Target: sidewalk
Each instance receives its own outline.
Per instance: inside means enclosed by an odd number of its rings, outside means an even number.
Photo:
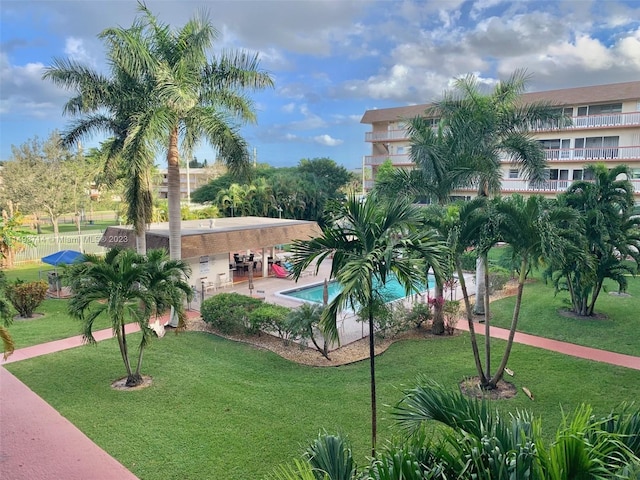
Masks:
[[[134,480],[138,478],[130,472],[24,384],[0,365],[0,479],[7,480]],[[2,365],[83,345],[81,336],[69,338],[16,350]],[[97,341],[112,338],[112,329],[106,329],[93,333]],[[127,333],[139,330],[138,324],[129,324],[126,328]],[[190,316],[199,316],[199,312],[186,312]]]

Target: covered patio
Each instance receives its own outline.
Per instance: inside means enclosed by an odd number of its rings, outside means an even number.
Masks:
[[[189,280],[194,289],[202,297],[215,291],[257,278],[271,276],[270,267],[272,263],[282,261],[285,254],[280,248],[296,239],[308,239],[320,235],[320,229],[316,222],[260,217],[230,217],[211,219],[181,221],[181,245],[182,259],[190,263],[192,274]],[[136,249],[136,240],[132,226],[110,226],[105,232],[98,244],[108,248],[119,247]],[[147,249],[160,248],[169,249],[169,226],[166,222],[150,224],[146,234]]]

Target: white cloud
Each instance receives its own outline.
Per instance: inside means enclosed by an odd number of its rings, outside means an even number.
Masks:
[[[329,135],[327,134],[317,136],[313,137],[314,142],[325,146],[329,146],[331,147],[340,145],[344,143],[344,141],[339,139],[335,139]]]
[[[281,107],[281,110],[286,113],[292,113],[295,109],[296,104],[292,102],[286,104]]]

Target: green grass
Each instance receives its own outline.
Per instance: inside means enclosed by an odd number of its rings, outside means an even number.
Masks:
[[[604,291],[600,294],[596,303],[595,312],[607,315],[605,319],[591,318],[568,318],[559,314],[559,310],[568,307],[569,294],[564,291],[555,296],[553,286],[539,280],[525,284],[518,331],[582,345],[631,355],[640,356],[640,335],[636,335],[640,292],[640,278],[629,278],[628,297],[613,296]],[[509,328],[515,303],[514,296],[491,303],[492,325]],[[606,284],[608,291],[617,292],[617,286],[610,282]]]
[[[13,281],[19,279],[26,281],[35,281],[41,279],[47,281],[47,272],[53,270],[53,266],[45,264],[39,263],[37,264],[28,264],[20,265],[10,269],[3,270],[7,281]]]
[[[80,226],[82,232],[89,232],[97,230],[103,230],[110,226],[117,225],[115,218],[115,213],[113,213],[113,218],[106,220],[94,220],[93,224],[89,224],[89,222],[82,222]],[[78,231],[77,225],[73,222],[70,222],[60,222],[58,226],[59,228],[59,233],[77,233]],[[49,224],[41,225],[41,234],[53,234],[53,226]],[[24,228],[24,230],[35,234],[37,233],[36,229],[28,228]]]
[[[145,355],[144,373],[153,375],[153,386],[139,391],[125,392],[112,390],[109,383],[123,375],[124,369],[113,340],[7,365],[9,370],[141,479],[233,479],[262,478],[280,464],[299,457],[304,448],[322,429],[348,435],[359,462],[363,462],[370,449],[369,377],[367,361],[336,368],[314,368],[291,363],[271,353],[202,333],[186,333],[169,336],[152,344]],[[518,396],[496,403],[504,412],[527,407],[542,417],[547,438],[551,436],[561,419],[561,407],[568,412],[583,402],[592,403],[596,413],[604,415],[618,402],[635,399],[640,381],[640,372],[572,358],[516,344],[509,366],[514,370]],[[396,433],[389,415],[389,406],[400,399],[402,388],[413,386],[418,375],[424,375],[452,388],[463,378],[474,374],[467,334],[462,336],[396,343],[378,359],[379,446]],[[519,390],[526,385],[536,397],[533,403]],[[502,341],[495,346],[497,360]]]

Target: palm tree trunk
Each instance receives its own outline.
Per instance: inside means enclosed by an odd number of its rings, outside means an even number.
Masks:
[[[463,295],[468,326],[471,339],[472,349],[476,368],[480,379],[480,383],[482,384],[486,383],[486,378],[483,370],[479,352],[473,319],[472,308],[469,299],[466,283],[460,262],[457,258],[456,263],[456,269],[458,274],[458,278]]]
[[[369,308],[369,342],[370,364],[371,403],[371,417],[372,439],[372,458],[375,458],[377,431],[376,392],[375,369],[375,356],[374,323],[372,305]]]
[[[181,260],[181,226],[180,197],[180,179],[179,162],[178,139],[178,129],[177,126],[171,131],[167,159],[168,206],[169,228],[169,253],[172,260]]]
[[[485,311],[484,307],[485,303],[484,299],[486,295],[487,285],[485,272],[486,264],[483,260],[482,255],[479,255],[476,262],[476,292],[475,299],[474,314],[479,315],[484,315]]]
[[[591,301],[587,309],[587,315],[591,316],[594,312],[595,304],[601,290],[602,286],[602,281],[597,281],[593,292],[592,295]]]
[[[485,378],[491,378],[491,349],[490,326],[490,315],[489,296],[485,288],[484,301],[485,329]],[[482,263],[484,266],[483,270],[484,274],[484,283],[486,287],[489,281],[488,276],[488,270],[487,263],[489,254],[485,253],[482,256]]]
[[[136,233],[136,252],[142,255],[146,255],[146,231],[143,229],[141,233]]]
[[[513,315],[506,347],[500,364],[496,373],[489,382],[490,385],[495,388],[497,384],[502,378],[510,355],[519,318],[519,316],[522,300],[523,288],[526,277],[527,265],[527,261],[522,261],[521,264],[516,301],[514,308]]]
[[[116,330],[116,334],[121,354],[127,372],[127,376],[129,379],[132,375],[132,372],[128,356],[128,349],[126,339],[125,325],[122,321],[120,327]]]
[[[434,307],[434,316],[432,324],[432,333],[436,335],[441,335],[445,332],[444,321],[444,314],[443,310],[444,304],[444,290],[443,285],[441,279],[436,278],[435,298]]]

